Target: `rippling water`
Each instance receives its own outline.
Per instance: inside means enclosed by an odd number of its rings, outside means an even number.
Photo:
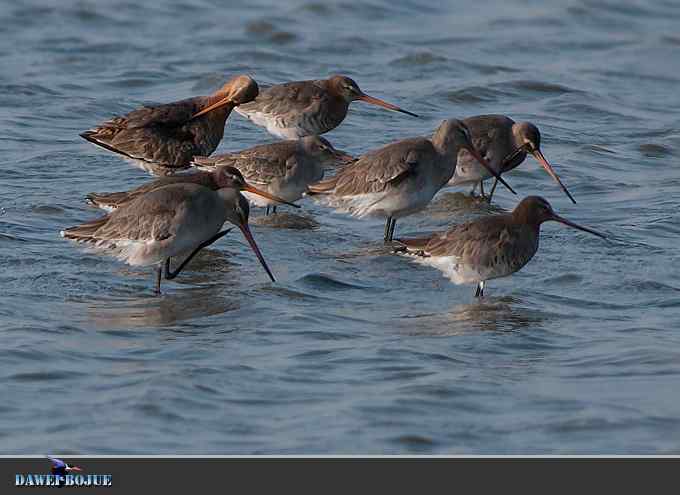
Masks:
[[[452,3],[372,1],[368,3],[259,0],[237,8],[207,0],[184,0],[144,5],[140,2],[4,2],[0,7],[0,441],[0,452],[13,453],[678,453],[680,449],[680,293],[678,243],[680,236],[680,56],[680,4],[672,0],[624,2],[591,0]],[[59,230],[100,214],[82,201],[85,192],[128,189],[148,179],[143,172],[78,138],[77,133],[104,119],[146,102],[170,101],[214,90],[231,74],[246,72],[263,83],[320,77],[339,72],[355,77],[363,89],[424,116],[420,120],[355,103],[346,122],[326,136],[338,147],[357,154],[399,138],[429,133],[444,118],[496,112],[535,122],[543,131],[543,149],[579,203],[573,206],[532,158],[506,177],[521,195],[542,194],[565,216],[613,235],[610,242],[552,224],[544,227],[541,249],[533,261],[517,275],[490,283],[484,301],[474,301],[472,286],[453,286],[437,272],[391,254],[381,246],[382,222],[353,220],[306,201],[302,215],[263,220],[254,210],[254,233],[279,281],[271,284],[240,237],[231,235],[197,258],[185,275],[166,285],[162,298],[151,295],[151,272],[88,253],[59,238]],[[457,190],[441,191],[429,210],[399,222],[400,235],[426,233],[488,212]],[[236,150],[273,139],[235,114],[229,121],[220,150]],[[517,200],[501,190],[493,209],[511,209]]]

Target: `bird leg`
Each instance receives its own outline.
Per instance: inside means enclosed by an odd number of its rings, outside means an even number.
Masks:
[[[267,204],[265,212],[265,216],[268,216],[269,214],[270,206],[268,205]]]
[[[483,297],[484,295],[484,281],[480,281],[478,284],[475,295],[475,297]]]
[[[384,235],[384,241],[386,244],[389,240],[389,234],[391,223],[392,217],[388,217],[386,221]]]
[[[498,179],[494,178],[494,183],[487,199],[490,204],[493,195],[495,191],[498,181]]]
[[[483,200],[485,197],[484,188],[484,184],[483,180],[480,180],[480,196]]]
[[[183,269],[198,252],[214,243],[232,230],[233,229],[227,229],[227,230],[220,232],[211,238],[205,241],[198,246],[174,271],[170,271],[170,258],[167,258],[165,262],[165,279],[171,280],[178,276]]]
[[[162,280],[163,267],[162,263],[159,263],[159,264],[156,271],[156,280],[154,290],[155,295],[160,295],[161,291],[160,292],[161,278]]]
[[[389,241],[391,242],[393,239],[393,237],[396,225],[396,219],[392,218],[389,234]]]
[[[396,219],[394,219],[390,215],[387,219],[385,227],[384,240],[385,243],[390,242],[393,240],[393,236],[396,224]]]
[[[277,207],[278,206],[274,205],[272,207],[272,213],[275,214],[277,213]]]

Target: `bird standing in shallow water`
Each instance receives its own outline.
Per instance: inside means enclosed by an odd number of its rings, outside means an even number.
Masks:
[[[541,224],[546,221],[555,221],[606,239],[605,235],[574,223],[556,214],[549,203],[541,197],[530,196],[523,199],[511,213],[490,216],[454,227],[445,232],[435,233],[425,238],[396,240],[403,245],[396,250],[417,256],[416,261],[440,269],[454,284],[477,283],[476,297],[483,296],[484,285],[487,280],[508,276],[518,271],[532,259],[539,247],[539,237]]]
[[[164,186],[141,195],[105,216],[61,232],[63,237],[90,245],[107,251],[134,266],[158,265],[155,290],[159,294],[163,268],[167,279],[174,279],[189,261],[202,249],[215,242],[231,230],[219,231],[227,220],[240,229],[272,281],[275,280],[253,238],[248,226],[249,204],[233,183],[233,175],[219,170],[217,178],[219,188],[215,191],[199,184],[181,183]],[[170,271],[170,258],[189,254],[176,270]]]
[[[528,153],[532,154],[575,205],[576,202],[540,150],[541,136],[537,127],[529,122],[516,122],[504,115],[482,115],[467,118],[463,120],[470,131],[472,142],[481,155],[487,160],[492,169],[500,174],[506,173],[520,165],[526,158]],[[483,181],[493,176],[486,169],[480,166],[476,159],[465,150],[460,150],[456,170],[448,185],[453,186],[468,184],[480,185],[481,193],[484,197]],[[497,184],[496,180],[488,197],[490,201]]]
[[[145,169],[156,167],[170,171],[188,167],[194,155],[209,155],[217,148],[223,136],[225,123],[233,108],[239,105],[253,100],[259,92],[257,84],[251,77],[242,75],[233,78],[211,96],[200,96],[157,106],[142,107],[123,116],[115,117],[81,134],[83,138],[99,146],[142,164]]]
[[[310,194],[316,195],[321,202],[361,218],[369,215],[386,217],[384,241],[388,242],[392,240],[397,219],[424,209],[441,187],[445,185],[453,175],[459,150],[465,148],[487,168],[486,162],[473,147],[467,127],[459,119],[444,120],[430,139],[422,137],[401,140],[365,154],[354,162],[339,170],[335,176],[310,186]],[[503,179],[498,179],[513,192]],[[495,171],[489,170],[492,175],[499,176]]]
[[[257,98],[252,102],[239,106],[236,111],[257,125],[265,128],[269,133],[282,139],[296,139],[307,136],[323,134],[337,127],[345,118],[351,101],[362,101],[416,117],[417,115],[374,97],[366,95],[351,78],[336,74],[328,79],[299,81],[275,85],[262,90]],[[201,115],[207,109],[196,115]]]
[[[215,155],[208,157],[195,157],[192,163],[202,169],[208,170],[227,165],[237,168],[244,176],[247,181],[260,187],[269,193],[290,202],[299,200],[307,190],[309,185],[322,179],[326,168],[348,163],[355,158],[335,148],[325,139],[319,136],[309,136],[298,140],[291,140],[257,146],[238,152]],[[267,215],[271,206],[275,214],[277,202],[258,194],[253,194],[246,191],[242,193],[256,206],[266,207]]]

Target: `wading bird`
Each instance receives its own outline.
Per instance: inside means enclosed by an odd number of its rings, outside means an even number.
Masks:
[[[235,111],[258,125],[265,128],[269,133],[282,139],[296,139],[307,136],[323,134],[337,127],[346,117],[350,103],[354,101],[361,101],[416,117],[417,115],[364,93],[354,80],[346,76],[335,75],[327,79],[298,81],[275,85],[262,90],[254,101],[240,106]],[[209,107],[195,114],[199,116],[211,110]]]
[[[533,155],[574,204],[574,199],[540,150],[541,136],[539,130],[535,125],[529,122],[516,122],[504,115],[481,115],[467,118],[463,120],[470,131],[472,142],[481,155],[486,159],[492,169],[499,174],[503,174],[519,166],[526,158],[529,153]],[[453,186],[458,186],[466,184],[473,184],[475,189],[480,184],[480,193],[484,196],[483,182],[492,176],[487,169],[481,167],[476,159],[465,150],[461,150],[458,155],[458,161],[456,170],[448,185]],[[496,180],[488,197],[490,201],[497,184]]]
[[[319,136],[309,136],[298,140],[291,140],[256,146],[239,152],[221,154],[208,157],[195,157],[192,163],[202,169],[212,170],[216,167],[232,166],[238,169],[250,183],[255,184],[269,193],[290,202],[297,201],[306,192],[309,185],[322,179],[326,168],[349,163],[354,157],[334,148],[326,139]],[[276,213],[276,201],[256,193],[251,193],[246,190],[242,193],[256,206],[266,207],[267,215],[271,206]]]
[[[443,121],[430,138],[419,137],[401,140],[365,154],[337,172],[335,176],[310,186],[310,194],[315,195],[322,203],[358,217],[373,216],[386,217],[384,241],[388,242],[392,240],[397,219],[407,216],[425,208],[434,196],[452,177],[460,149],[466,149],[510,190],[515,193],[489,166],[472,145],[468,129],[462,121],[453,119]]]
[[[447,231],[416,239],[400,239],[396,241],[403,245],[395,250],[416,256],[415,261],[437,268],[455,284],[477,283],[475,297],[483,296],[485,281],[508,276],[518,271],[532,259],[539,247],[539,238],[541,223],[548,221],[555,221],[606,239],[605,235],[574,223],[556,214],[549,203],[541,197],[530,196],[523,199],[511,213],[489,216],[467,223],[455,226]]]
[[[163,269],[166,279],[174,279],[189,261],[202,249],[212,244],[231,230],[219,231],[227,220],[240,229],[272,281],[275,281],[248,227],[249,203],[234,186],[232,174],[218,172],[218,190],[213,190],[198,184],[180,183],[164,186],[141,195],[105,216],[61,232],[63,237],[99,248],[134,266],[157,265],[155,291],[159,294]],[[176,270],[170,271],[170,259],[189,254]]]

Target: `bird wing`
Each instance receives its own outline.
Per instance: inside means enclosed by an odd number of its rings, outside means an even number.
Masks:
[[[165,127],[180,126],[190,121],[195,113],[200,110],[206,97],[195,97],[175,102],[151,106],[144,106],[128,113],[125,117],[127,121],[127,127],[131,129],[152,126],[161,126]]]
[[[397,185],[410,175],[416,173],[424,161],[436,153],[430,141],[424,138],[414,138],[400,141],[363,155],[356,161],[341,169],[333,179],[335,183],[334,194],[339,196],[381,192],[391,185]]]
[[[260,159],[273,162],[278,161],[285,161],[287,158],[295,153],[297,142],[292,140],[283,141],[255,146],[241,151],[223,153],[209,156],[195,156],[193,160],[194,164],[200,167],[208,168],[227,165],[236,167],[240,169],[240,165],[247,161]]]
[[[62,468],[66,468],[66,463],[60,459],[52,457],[48,455],[47,454],[47,459],[52,463],[52,467],[56,469]]]
[[[303,119],[307,116],[317,114],[330,97],[319,81],[296,81],[272,86],[261,92],[254,101],[240,105],[236,108],[237,112],[249,117],[259,115],[273,116],[281,119],[286,127],[293,127],[303,125]]]
[[[498,166],[506,156],[498,156],[498,150],[508,148],[513,150],[514,146],[511,142],[512,138],[512,126],[515,122],[508,117],[501,115],[480,115],[463,120],[468,127],[472,136],[472,142],[479,153],[493,165]]]
[[[256,99],[251,102],[246,103],[239,106],[239,110],[249,113],[254,111],[271,114],[279,114],[287,112],[291,110],[298,111],[302,111],[316,100],[323,98],[326,94],[325,90],[319,85],[317,81],[296,81],[274,85],[260,92]]]
[[[105,223],[93,233],[92,238],[97,240],[153,242],[168,239],[175,235],[178,223],[175,219],[185,213],[186,208],[185,201],[188,195],[203,187],[195,184],[174,184],[156,189],[140,196],[111,213]]]
[[[469,263],[479,267],[492,268],[499,265],[511,266],[516,264],[521,267],[534,255],[535,249],[527,249],[526,243],[533,243],[535,238],[518,231],[530,227],[509,222],[510,215],[494,215],[456,226],[445,232],[433,235],[430,240],[424,248],[424,252],[431,256],[453,256],[457,258],[463,263]]]
[[[95,203],[112,206],[119,206],[149,192],[168,185],[189,183],[202,185],[211,189],[216,189],[213,173],[200,170],[185,174],[178,174],[159,178],[141,185],[129,191],[123,192],[99,193],[90,193],[87,197]]]
[[[272,181],[283,178],[290,174],[297,163],[295,156],[292,156],[287,159],[279,157],[271,159],[257,157],[253,157],[243,160],[236,160],[233,165],[240,171],[248,182],[256,184],[270,184]]]

